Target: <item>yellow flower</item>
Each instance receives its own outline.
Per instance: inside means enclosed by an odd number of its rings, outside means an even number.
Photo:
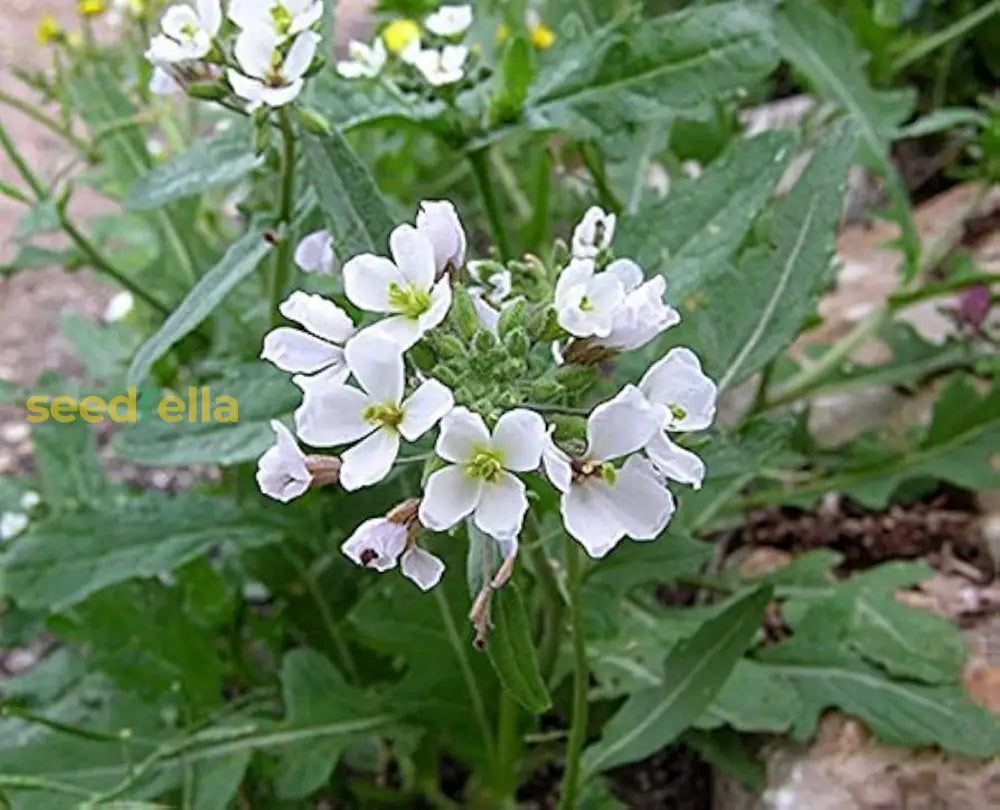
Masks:
[[[90,17],[102,15],[106,9],[106,0],[78,0],[78,10],[81,15]]]
[[[420,27],[415,21],[405,18],[399,18],[390,23],[382,30],[382,37],[388,50],[393,54],[398,55],[412,42],[420,36]]]
[[[550,48],[554,43],[556,37],[553,31],[543,24],[539,23],[532,26],[530,30],[531,41],[536,48],[544,50]]]
[[[61,40],[63,36],[62,30],[55,18],[50,14],[46,13],[40,19],[35,32],[37,42],[41,45],[47,45]]]

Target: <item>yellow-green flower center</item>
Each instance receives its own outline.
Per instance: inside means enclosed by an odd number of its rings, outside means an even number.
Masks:
[[[402,287],[394,282],[389,285],[388,300],[393,310],[400,313],[409,318],[416,319],[427,311],[431,305],[431,297],[428,292],[416,289],[409,285]]]
[[[364,411],[362,415],[363,419],[369,423],[377,427],[387,427],[394,430],[397,429],[403,418],[403,413],[399,406],[393,403],[385,403],[369,405]]]
[[[684,420],[688,414],[685,409],[675,403],[670,403],[668,407],[674,419],[678,421]]]
[[[180,30],[183,36],[189,40],[193,40],[197,34],[198,30],[194,24],[190,23],[185,23]]]
[[[610,485],[615,485],[617,478],[617,471],[613,464],[606,462],[601,465],[600,472],[601,477]]]
[[[594,306],[588,296],[584,295],[580,300],[579,309],[584,312],[589,312],[594,310]]]
[[[278,33],[284,35],[288,33],[291,27],[293,20],[292,15],[284,5],[277,3],[270,7],[270,15],[273,23]]]
[[[497,450],[482,448],[476,451],[467,465],[467,472],[471,477],[491,483],[497,482],[503,469],[502,456]]]

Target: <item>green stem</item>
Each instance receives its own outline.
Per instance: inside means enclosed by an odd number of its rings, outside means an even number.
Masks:
[[[506,689],[502,689],[500,694],[495,783],[496,799],[505,802],[512,796],[516,783],[516,763],[518,759],[518,704]]]
[[[992,0],[949,26],[923,39],[896,58],[892,64],[893,72],[898,73],[935,50],[963,36],[985,21],[994,14],[1000,12],[1000,0]]]
[[[69,783],[39,777],[8,775],[0,775],[0,788],[16,790],[36,790],[87,798],[91,797],[91,791]]]
[[[544,547],[539,523],[533,511],[528,512],[528,524],[534,536],[533,542],[521,545],[531,564],[532,572],[539,586],[537,590],[543,601],[544,628],[539,648],[539,666],[544,680],[548,682],[555,667],[562,638],[565,603],[559,584]]]
[[[484,206],[491,232],[502,261],[509,261],[512,257],[512,251],[490,175],[489,162],[489,147],[484,147],[469,154],[469,159],[473,172]]]
[[[21,154],[4,126],[0,122],[0,144],[8,156],[17,172],[30,187],[39,200],[48,197],[48,191],[31,169]]]
[[[62,138],[83,154],[89,158],[92,153],[91,145],[81,138],[73,133],[59,121],[51,117],[22,99],[21,99],[0,89],[0,102],[20,112],[35,122]]]
[[[609,184],[603,167],[598,160],[591,155],[587,143],[580,143],[578,151],[583,163],[594,182],[601,205],[609,212],[621,213],[622,206]]]
[[[295,148],[295,132],[287,108],[282,108],[278,113],[283,145],[280,186],[277,216],[281,231],[279,241],[274,253],[271,275],[270,296],[270,309],[272,325],[276,326],[282,321],[278,308],[284,296],[292,251],[292,236],[290,225],[292,218],[294,202]]]
[[[577,543],[566,535],[566,559],[570,614],[572,618],[573,665],[574,673],[572,715],[566,754],[566,764],[558,810],[576,810],[580,784],[580,760],[587,734],[588,714],[587,694],[589,678],[585,644],[585,635],[582,596],[582,569],[581,550]]]

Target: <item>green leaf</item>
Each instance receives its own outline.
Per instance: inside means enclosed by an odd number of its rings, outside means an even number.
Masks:
[[[742,258],[738,266],[719,276],[710,289],[701,291],[699,307],[692,315],[705,348],[705,364],[723,391],[760,369],[799,334],[802,324],[815,305],[831,270],[834,232],[840,217],[844,182],[857,140],[851,130],[843,129],[826,138],[817,148],[810,164],[786,198],[775,208],[769,234],[770,244],[751,248]]]
[[[639,585],[653,582],[667,584],[686,577],[697,575],[712,558],[713,545],[684,535],[667,534],[655,542],[622,544],[598,566],[591,569],[586,580],[585,588],[604,587],[623,593]]]
[[[622,255],[632,256],[646,271],[659,270],[667,280],[668,296],[678,305],[686,295],[697,294],[713,276],[726,269],[729,260],[741,244],[783,173],[793,152],[793,138],[789,133],[764,133],[752,139],[735,141],[732,147],[708,166],[700,178],[680,180],[665,198],[639,211],[635,216],[624,218],[616,235],[615,249]]]
[[[194,789],[191,804],[192,810],[220,810],[228,807],[237,794],[251,760],[251,751],[239,751],[195,764],[193,768]]]
[[[940,108],[918,118],[914,121],[899,128],[895,134],[895,139],[918,138],[950,130],[962,126],[973,126],[979,128],[983,128],[989,125],[989,118],[981,109],[973,108],[955,107],[957,108]]]
[[[491,606],[491,617],[494,625],[488,638],[487,654],[503,686],[525,709],[534,714],[541,714],[551,706],[551,699],[540,673],[527,613],[516,584],[512,581],[494,593]]]
[[[648,20],[628,20],[610,25],[559,49],[550,66],[542,71],[529,94],[523,123],[532,130],[566,130],[579,138],[596,138],[634,122],[662,119],[666,113],[686,117],[705,107],[745,93],[747,87],[768,75],[776,65],[776,54],[766,13],[742,3],[734,2],[694,8]]]
[[[490,102],[492,119],[497,123],[516,120],[523,108],[534,76],[534,51],[524,36],[518,35],[510,39],[504,49],[501,57],[500,68],[495,79],[496,85]]]
[[[343,261],[360,253],[383,253],[394,224],[386,203],[370,173],[341,134],[334,132],[327,136],[303,133],[302,141],[308,167],[308,175],[315,191],[332,237],[334,253]]]
[[[449,108],[443,101],[433,101],[414,93],[405,93],[397,88],[378,83],[360,87],[357,81],[344,79],[330,71],[320,74],[307,84],[307,88],[311,94],[311,105],[317,108],[331,124],[336,129],[343,133],[369,126],[379,125],[387,128],[413,125],[442,133],[441,120]]]
[[[107,493],[107,484],[99,460],[93,431],[90,425],[79,418],[69,423],[60,423],[51,418],[36,425],[33,436],[35,454],[40,470],[44,500],[52,509],[61,510],[93,505],[101,501]]]
[[[122,373],[137,341],[129,331],[120,324],[98,325],[88,318],[79,315],[71,314],[60,317],[60,330],[73,345],[75,354],[83,365],[89,378],[100,381],[110,381]]]
[[[788,730],[795,721],[800,710],[798,698],[783,681],[765,667],[751,660],[739,660],[732,672],[707,709],[694,724],[696,728],[706,730],[728,726],[738,731],[752,733],[782,733]]]
[[[694,635],[678,644],[671,652],[665,663],[662,683],[659,687],[633,694],[605,726],[600,740],[584,751],[583,771],[591,776],[614,766],[642,759],[672,741],[696,721],[722,687],[756,634],[771,596],[770,587],[761,587],[734,599],[719,613],[705,622]]]
[[[238,510],[228,502],[184,496],[176,497],[155,494],[77,513],[56,516],[33,524],[6,556],[3,573],[6,592],[22,606],[62,611],[107,586],[138,577],[148,577],[170,571],[224,543],[240,548],[279,541],[281,532],[264,522],[259,514]]]
[[[705,760],[714,767],[734,777],[753,793],[760,793],[766,786],[766,774],[761,764],[747,751],[742,737],[730,729],[723,728],[712,731],[690,729],[682,736],[682,742],[692,748]]]
[[[253,154],[251,133],[248,126],[235,124],[224,131],[210,138],[197,140],[191,148],[162,165],[154,168],[135,182],[123,202],[126,209],[143,210],[153,209],[183,198],[200,194],[215,187],[235,182],[262,165],[264,159]]]

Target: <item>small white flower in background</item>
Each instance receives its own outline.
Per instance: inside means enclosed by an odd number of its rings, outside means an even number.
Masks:
[[[425,234],[409,224],[397,226],[390,236],[390,250],[394,260],[367,254],[358,255],[346,263],[343,270],[345,292],[350,301],[361,309],[390,315],[367,329],[394,341],[405,351],[444,319],[451,304],[452,294],[449,279],[445,278],[435,283],[436,269],[434,247]]]
[[[587,449],[581,458],[571,458],[550,440],[546,442],[542,458],[547,477],[562,494],[560,507],[566,529],[594,558],[604,557],[625,536],[638,540],[654,540],[667,525],[675,509],[673,496],[658,479],[651,464],[636,453],[644,447],[660,426],[660,414],[634,385],[623,389],[615,398],[596,407],[587,421]],[[627,461],[618,469],[612,461],[627,456]]]
[[[609,247],[614,235],[616,224],[616,216],[612,213],[606,213],[600,207],[592,206],[586,213],[575,229],[572,238],[572,255],[576,258],[593,259],[602,251]]]
[[[0,515],[0,541],[6,541],[15,538],[24,532],[27,528],[29,524],[29,519],[26,514],[18,512],[5,512]]]
[[[334,253],[332,238],[328,231],[322,230],[309,234],[299,242],[294,255],[294,261],[299,268],[306,272],[324,274],[328,275],[333,273],[336,265],[336,257]]]
[[[228,81],[236,94],[250,103],[252,109],[264,104],[271,107],[280,107],[291,103],[300,94],[304,84],[303,76],[310,66],[315,55],[319,36],[311,31],[304,31],[297,36],[287,54],[283,56],[278,47],[280,43],[269,30],[260,28],[249,28],[243,30],[237,39],[234,52],[242,72],[230,68],[227,72]]]
[[[453,204],[448,201],[422,201],[416,220],[416,227],[430,242],[433,248],[436,271],[438,276],[451,266],[457,269],[464,265],[467,242],[466,234]]]
[[[111,323],[118,322],[126,318],[134,310],[134,297],[132,293],[127,291],[122,291],[115,294],[109,301],[104,310],[102,318],[105,323]]]
[[[455,37],[461,35],[471,26],[473,18],[472,6],[468,5],[443,5],[424,19],[424,27],[433,34],[443,37]]]
[[[500,416],[491,436],[481,416],[458,406],[443,419],[435,452],[450,465],[431,474],[426,483],[419,514],[421,522],[429,528],[439,531],[447,530],[472,513],[476,527],[498,539],[513,539],[520,531],[528,504],[523,483],[512,473],[532,471],[539,466],[545,435],[544,422],[538,414],[525,409],[515,409]]]
[[[378,483],[388,474],[398,454],[401,436],[412,443],[434,426],[454,406],[452,391],[436,380],[425,380],[409,398],[404,399],[404,369],[402,356],[397,344],[366,331],[350,341],[345,350],[347,365],[361,389],[346,385],[297,380],[305,393],[303,404],[295,413],[297,432],[302,440],[312,445],[327,447],[359,442],[341,455],[340,484],[348,491]]]
[[[337,73],[345,79],[373,78],[377,77],[386,63],[387,59],[387,50],[381,37],[377,37],[372,46],[356,40],[351,40],[348,45],[349,60],[338,61],[336,67]]]
[[[614,313],[610,333],[593,341],[598,345],[621,351],[633,350],[642,347],[663,332],[681,322],[680,314],[662,300],[667,286],[665,280],[661,275],[644,282],[641,268],[632,260],[620,259],[611,263],[605,271],[618,277],[623,285],[625,297]]]
[[[470,50],[464,45],[447,45],[440,49],[425,49],[415,52],[408,56],[404,53],[403,58],[415,66],[432,86],[443,86],[460,82],[464,76],[464,66]]]
[[[479,321],[483,328],[492,333],[497,334],[500,315],[503,310],[512,305],[514,301],[505,301],[512,291],[512,277],[510,271],[503,269],[487,275],[484,269],[485,262],[470,262],[468,266],[470,274],[477,284],[467,288],[472,301]]]
[[[266,334],[261,357],[283,370],[308,375],[315,375],[315,379],[330,382],[343,382],[348,373],[342,346],[355,335],[355,328],[349,316],[333,302],[318,295],[295,291],[280,305],[279,312],[286,318],[302,325],[306,331],[288,327],[279,327]]]
[[[182,91],[183,88],[167,69],[158,65],[153,69],[148,86],[149,92],[155,95],[164,96],[173,95]]]
[[[197,0],[196,9],[186,4],[178,4],[168,7],[161,18],[161,33],[153,36],[145,56],[153,64],[167,64],[203,58],[209,53],[222,22],[222,14],[219,0]]]
[[[405,524],[385,517],[370,519],[363,522],[341,547],[342,552],[356,564],[382,572],[395,568],[398,561],[404,575],[426,592],[438,583],[446,567],[438,557],[408,541],[409,530]]]
[[[262,29],[281,41],[307,30],[322,18],[323,10],[323,0],[231,0],[228,11],[228,17],[242,29]]]
[[[262,455],[258,462],[256,478],[259,488],[263,494],[285,503],[304,494],[312,484],[313,477],[308,467],[306,457],[299,447],[292,433],[279,421],[272,419],[271,426],[276,435],[276,443]]]
[[[19,502],[21,509],[27,513],[32,511],[41,504],[42,500],[41,495],[36,491],[32,490],[28,490],[21,495]]]
[[[625,290],[621,280],[616,274],[607,272],[596,273],[594,262],[589,259],[573,259],[560,274],[555,288],[555,304],[559,326],[578,338],[591,336],[606,337],[612,332],[615,314],[624,301]]]
[[[686,347],[672,349],[646,372],[639,384],[639,388],[658,413],[660,427],[646,448],[647,455],[663,474],[675,481],[700,487],[706,474],[704,464],[697,455],[673,443],[664,431],[685,432],[701,430],[710,426],[715,417],[717,392],[716,384],[702,371],[698,357]]]

